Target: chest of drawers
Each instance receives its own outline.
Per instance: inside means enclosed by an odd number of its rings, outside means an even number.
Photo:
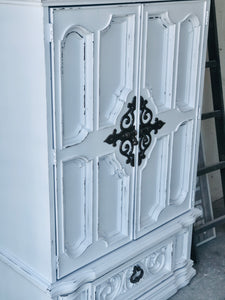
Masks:
[[[74,0],[16,1],[0,1],[1,33],[3,44],[1,51],[1,124],[0,134],[2,146],[0,150],[1,163],[0,214],[0,277],[4,279],[0,284],[0,298],[6,300],[21,299],[44,300],[49,299],[60,300],[167,299],[180,288],[188,283],[195,273],[190,258],[192,224],[199,213],[193,206],[195,187],[196,163],[199,137],[201,104],[209,8],[209,2],[205,0],[148,2],[130,1],[116,2],[87,0],[83,2]]]

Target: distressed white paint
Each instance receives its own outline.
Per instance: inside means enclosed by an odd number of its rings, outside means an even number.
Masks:
[[[137,89],[137,69],[139,16],[140,6],[135,5],[128,7],[95,7],[51,10],[51,16],[54,36],[52,49],[55,74],[53,78],[55,87],[56,127],[57,177],[57,205],[59,264],[59,276],[61,277],[124,244],[132,239],[132,216],[134,184],[134,169],[124,165],[124,160],[119,154],[114,157],[114,147],[107,147],[104,141],[108,135],[105,129],[110,126],[110,132],[116,124],[117,116],[124,114],[128,102]],[[90,44],[80,50],[75,43],[70,45],[70,55],[65,62],[62,54],[66,47],[61,45],[70,32],[79,32],[79,37],[84,30],[91,37]],[[68,181],[63,174],[62,164],[81,159],[92,162],[89,172],[79,175],[78,167],[76,173],[69,175]],[[63,142],[65,130],[64,118],[68,124],[68,128],[79,128],[82,138],[64,146]],[[65,232],[72,239],[66,243],[73,244],[74,251],[64,251]],[[82,185],[90,190],[81,197],[77,189],[82,189]],[[91,132],[87,130],[87,126],[81,121],[85,117],[87,124],[93,124]],[[79,235],[82,231],[87,233],[82,244]],[[67,78],[64,94],[61,77]],[[65,222],[66,217],[65,208],[69,213],[69,221]],[[107,187],[111,185],[111,198],[108,194]],[[62,112],[66,104],[68,117]],[[114,57],[115,61],[107,59],[110,54]],[[82,82],[80,88],[73,82]],[[90,70],[84,77],[84,69]],[[76,242],[71,236],[77,236]],[[73,172],[72,164],[69,171]],[[119,47],[114,46],[118,41]],[[70,65],[69,58],[73,59]],[[67,194],[70,200],[66,200]],[[88,46],[90,51],[85,50]],[[81,117],[76,117],[77,113]],[[82,131],[86,131],[83,136]],[[73,181],[78,183],[73,185]],[[71,225],[71,233],[69,229]]]
[[[93,89],[92,85],[93,77],[93,63],[92,59],[93,55],[93,37],[91,33],[79,26],[74,26],[66,30],[60,44],[60,67],[60,83],[59,81],[60,91],[59,99],[62,112],[61,114],[62,130],[62,143],[64,147],[66,147],[78,144],[82,141],[93,128],[93,122],[92,118],[93,112],[93,105],[92,101],[93,95]]]
[[[35,7],[17,7],[5,5],[0,5],[0,12],[1,24],[0,33],[2,40],[0,63],[2,69],[0,84],[1,95],[0,108],[0,138],[1,142],[0,159],[1,166],[0,177],[0,249],[8,250],[26,264],[37,271],[48,280],[52,280],[51,265],[51,247],[49,189],[47,126],[45,67],[45,58],[43,34],[43,9]]]
[[[29,2],[38,6],[0,5],[6,14],[1,16],[7,25],[0,30],[4,39],[9,38],[12,48],[3,47],[4,55],[1,59],[5,70],[2,87],[6,101],[1,103],[3,112],[1,131],[5,144],[1,150],[5,170],[1,182],[6,184],[0,192],[7,196],[7,202],[0,202],[2,219],[7,225],[6,216],[10,221],[7,231],[1,229],[0,258],[7,266],[4,271],[11,279],[17,299],[23,299],[25,288],[29,298],[61,300],[85,300],[116,299],[139,299],[169,297],[190,280],[194,273],[190,259],[191,226],[199,212],[191,209],[193,197],[199,127],[199,109],[202,90],[202,73],[204,69],[204,52],[206,44],[205,17],[208,1],[200,0],[138,4],[47,8],[48,4],[61,5],[59,1]],[[129,166],[117,147],[103,142],[115,128],[120,131],[120,122],[134,96],[137,96],[137,107],[134,114],[134,123],[139,136],[139,98],[143,95],[153,113],[153,121],[157,117],[166,123],[156,135],[152,132],[152,145],[146,152],[146,160],[138,167],[136,158],[134,167]],[[145,275],[134,289],[129,279],[135,263],[143,266]],[[12,291],[3,288],[4,298],[13,300]],[[27,34],[14,36],[14,29]],[[20,27],[12,26],[17,19],[21,20]],[[33,18],[34,29],[28,25]],[[137,146],[134,155],[138,157]],[[122,275],[123,281],[117,281]],[[22,185],[24,178],[27,184]]]
[[[155,116],[166,123],[156,135],[152,134],[152,144],[146,152],[147,160],[137,169],[137,197],[135,215],[136,230],[134,235],[139,237],[164,223],[172,217],[184,212],[190,208],[194,181],[193,172],[193,167],[196,160],[195,152],[197,151],[195,140],[196,133],[198,129],[199,97],[197,90],[199,85],[202,47],[202,35],[205,27],[199,25],[205,23],[205,16],[202,7],[202,3],[196,3],[195,14],[192,10],[193,3],[168,3],[165,10],[165,3],[144,5],[144,16],[141,79],[141,95],[148,100],[148,106],[153,112],[153,124]],[[156,32],[149,32],[152,23]],[[153,37],[153,45],[147,40]],[[165,141],[162,147],[162,137]],[[160,49],[158,54],[157,45]],[[164,67],[161,67],[161,61]],[[160,29],[163,25],[164,29]]]

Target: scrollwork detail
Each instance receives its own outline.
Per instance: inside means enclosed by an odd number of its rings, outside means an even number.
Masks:
[[[134,123],[135,121],[135,117],[134,112],[136,109],[136,97],[134,97],[132,102],[127,104],[128,110],[124,115],[121,120],[120,124],[120,128],[121,132],[117,133],[117,129],[114,129],[112,134],[111,134],[103,141],[109,144],[112,144],[113,147],[116,147],[118,141],[120,141],[120,152],[123,156],[127,157],[126,163],[132,165],[130,166],[134,166],[134,146],[138,145],[138,142],[136,137],[137,133]]]
[[[139,145],[138,160],[138,165],[141,165],[142,161],[146,156],[145,152],[151,144],[152,140],[151,132],[154,131],[155,134],[157,134],[159,129],[163,127],[165,123],[157,118],[156,117],[154,123],[152,123],[153,118],[153,114],[151,110],[147,106],[147,101],[142,96],[140,99],[140,111],[139,138],[139,142],[137,139],[137,131],[135,128],[135,115],[134,113],[136,109],[136,97],[134,97],[132,102],[127,104],[128,110],[123,116],[120,123],[120,132],[117,132],[117,129],[114,129],[112,134],[111,134],[103,141],[111,145],[114,147],[116,147],[118,141],[120,141],[119,149],[121,154],[127,158],[126,163],[134,167],[135,163],[135,156],[134,152],[135,146]]]
[[[151,132],[154,131],[154,134],[157,134],[159,129],[160,129],[164,126],[165,122],[162,121],[155,117],[155,121],[156,122],[152,123],[153,115],[152,111],[147,107],[147,100],[144,100],[143,96],[140,99],[140,115],[139,136],[139,148],[138,161],[138,165],[141,165],[142,161],[146,156],[145,153],[152,141]]]
[[[118,274],[109,279],[97,289],[96,293],[97,297],[97,299],[106,300],[111,300],[115,299],[116,296],[121,293],[121,291],[123,280],[123,274]]]
[[[104,282],[100,284],[96,287],[96,291],[97,299],[102,300],[111,300],[116,299],[119,295],[123,295],[128,291],[134,288],[135,286],[140,285],[151,278],[156,275],[158,276],[166,271],[166,261],[171,264],[171,259],[168,258],[172,256],[171,249],[171,243],[151,253],[139,261],[134,265],[129,266],[128,268],[115,275],[109,279]],[[132,280],[137,270],[140,274],[139,275],[140,279],[136,280],[135,281],[136,277]]]
[[[149,272],[153,274],[155,274],[159,272],[164,268],[166,259],[166,249],[165,247],[160,250],[161,251],[155,252],[151,255],[151,256],[147,258],[145,263],[148,271]]]

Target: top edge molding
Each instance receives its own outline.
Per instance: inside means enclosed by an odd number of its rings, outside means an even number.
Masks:
[[[57,6],[66,6],[89,5],[108,4],[120,4],[137,3],[141,3],[162,2],[173,2],[190,1],[199,2],[208,1],[206,0],[0,0],[0,5],[3,4],[14,5],[43,6],[52,6],[50,7]]]

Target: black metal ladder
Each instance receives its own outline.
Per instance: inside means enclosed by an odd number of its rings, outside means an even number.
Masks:
[[[203,167],[198,170],[197,175],[201,176],[217,170],[220,170],[224,203],[225,206],[225,139],[225,121],[224,108],[223,93],[220,62],[218,36],[216,15],[215,0],[211,0],[211,7],[209,23],[208,44],[208,55],[209,61],[206,62],[206,68],[210,68],[211,85],[213,105],[214,111],[202,114],[202,120],[206,120],[212,118],[216,119],[215,120],[216,136],[217,140],[218,152],[219,161],[215,164]],[[208,222],[202,225],[194,230],[194,236],[205,231],[221,224],[225,224],[225,214]]]

